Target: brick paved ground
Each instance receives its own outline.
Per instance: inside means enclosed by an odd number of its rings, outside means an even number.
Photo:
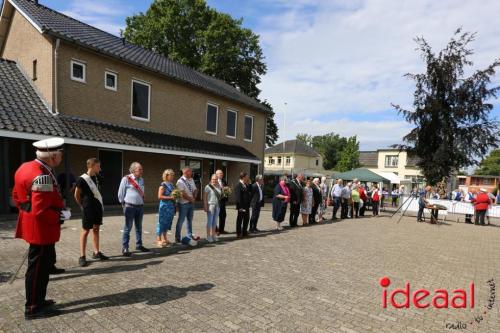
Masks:
[[[258,332],[435,332],[458,331],[444,328],[446,324],[460,321],[468,325],[466,332],[500,332],[499,296],[492,310],[482,314],[482,322],[469,324],[485,310],[490,290],[485,281],[493,278],[500,282],[500,227],[479,227],[451,222],[439,226],[417,223],[411,218],[404,218],[399,224],[385,216],[377,218],[368,218],[295,229],[278,234],[267,232],[244,240],[234,241],[234,235],[229,235],[216,245],[203,245],[195,249],[183,247],[156,250],[151,254],[138,254],[130,258],[114,257],[108,262],[92,262],[88,268],[77,267],[79,220],[66,222],[61,241],[57,246],[59,266],[67,269],[67,274],[50,278],[48,296],[57,300],[64,314],[54,318],[26,322],[23,318],[24,287],[22,277],[9,286],[5,281],[18,263],[27,247],[23,241],[11,239],[12,231],[4,224],[0,231],[0,332]],[[414,288],[466,288],[471,280],[476,283],[476,306],[474,310],[397,309],[382,309],[379,278],[388,275],[392,281],[391,287],[402,287],[409,280]],[[119,254],[122,223],[122,217],[110,217],[105,219],[102,235],[104,253],[114,256]],[[155,214],[144,217],[145,245],[153,246]],[[201,235],[204,229],[204,215],[199,210],[195,216],[196,231]],[[272,228],[268,206],[261,218],[260,229]],[[229,226],[234,227],[234,211],[229,211]]]

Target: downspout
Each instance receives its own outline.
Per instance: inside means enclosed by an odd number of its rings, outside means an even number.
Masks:
[[[266,110],[265,115],[265,121],[264,126],[265,124],[264,135],[264,142],[263,149],[261,157],[261,163],[258,168],[259,170],[258,174],[262,174],[260,175],[264,176],[264,169],[265,151],[267,143],[266,142],[267,137],[268,119],[268,113]],[[262,170],[259,169],[263,168],[262,169]]]
[[[58,107],[58,70],[57,72],[58,64],[58,51],[60,44],[60,39],[58,38],[57,37],[54,52],[54,62],[53,60],[54,66],[54,96],[53,107],[53,111],[55,114],[59,114]]]

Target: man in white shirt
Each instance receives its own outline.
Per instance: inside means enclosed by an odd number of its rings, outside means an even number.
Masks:
[[[255,177],[255,182],[252,186],[252,194],[251,205],[252,213],[250,221],[250,233],[255,233],[261,231],[257,227],[257,225],[260,214],[261,209],[264,205],[264,196],[263,187],[264,183],[262,174]]]
[[[176,242],[181,242],[181,232],[184,221],[187,217],[187,236],[192,239],[196,240],[197,237],[193,235],[192,229],[192,225],[194,209],[194,204],[196,199],[197,193],[197,189],[194,181],[192,178],[192,170],[189,166],[185,166],[182,170],[183,175],[177,182],[177,188],[182,192],[182,196],[179,200],[179,216],[176,225],[176,229],[175,234]]]

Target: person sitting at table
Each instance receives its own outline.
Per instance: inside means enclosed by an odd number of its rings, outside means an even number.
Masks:
[[[419,203],[419,208],[417,216],[417,222],[423,222],[423,213],[425,208],[430,205],[428,199],[432,198],[432,187],[430,186],[426,186],[424,191],[419,192],[419,198],[418,205]],[[432,208],[431,213],[431,223],[435,222],[437,220],[438,216],[438,210]]]

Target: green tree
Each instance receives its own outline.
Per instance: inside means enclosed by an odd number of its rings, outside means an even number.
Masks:
[[[356,136],[351,136],[353,137],[348,138],[346,144],[344,148],[340,153],[340,158],[336,168],[338,171],[343,172],[351,170],[360,167],[359,156],[359,143]]]
[[[497,121],[488,117],[494,106],[489,102],[495,97],[499,87],[489,88],[491,78],[495,73],[496,67],[500,65],[499,59],[485,69],[475,71],[469,76],[465,76],[465,68],[474,65],[468,58],[474,53],[468,46],[474,39],[475,34],[463,33],[458,29],[446,47],[436,54],[424,38],[415,38],[426,64],[426,73],[405,75],[415,81],[416,87],[414,94],[413,110],[407,110],[397,105],[393,105],[404,118],[415,127],[403,138],[404,144],[394,146],[407,150],[410,156],[417,156],[420,160],[416,163],[430,184],[435,184],[442,179],[463,168],[477,164],[479,157],[484,156],[491,147],[498,147],[499,135],[499,126]]]
[[[341,153],[347,145],[347,138],[341,136],[332,132],[324,135],[318,136],[313,137],[312,142],[313,148],[320,153],[323,157],[323,168],[327,170],[336,169],[338,163],[340,159]]]
[[[249,96],[258,99],[260,92],[258,85],[261,81],[261,76],[265,74],[267,70],[262,50],[258,36],[249,29],[242,27],[243,19],[234,19],[230,15],[216,11],[208,6],[204,0],[154,0],[149,9],[144,13],[140,13],[126,18],[126,28],[121,32],[123,37],[135,44],[154,51],[180,63],[227,82]],[[266,141],[270,145],[276,141],[278,129],[274,121],[274,112],[269,112]],[[270,107],[269,102],[264,104]]]
[[[481,175],[490,175],[499,176],[500,174],[500,149],[496,149],[491,152],[488,156],[483,159],[479,165],[479,167],[475,172],[476,174]]]
[[[269,111],[267,116],[266,133],[266,144],[268,147],[274,145],[278,138],[278,129],[276,123],[274,122],[274,118],[275,114],[272,106],[267,100],[263,100],[262,104],[268,107],[270,111]]]
[[[312,139],[313,139],[312,135],[310,135],[306,133],[299,133],[296,135],[296,139],[305,143],[309,146],[312,146]]]

